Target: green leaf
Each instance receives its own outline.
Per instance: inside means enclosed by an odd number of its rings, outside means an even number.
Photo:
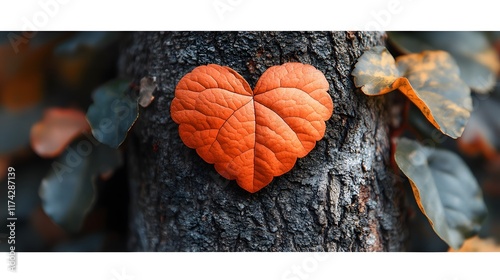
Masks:
[[[450,246],[456,249],[460,248],[464,240],[478,233],[487,213],[481,190],[475,178],[467,166],[460,157],[449,151],[422,146],[418,142],[404,138],[398,140],[395,156],[396,162],[401,170],[409,179],[416,200],[421,210],[427,217],[435,232]]]
[[[481,32],[389,32],[389,41],[399,50],[405,53],[416,53],[428,50],[443,50],[448,52],[453,56],[459,67],[461,79],[471,88],[475,91],[482,93],[490,91],[494,87],[496,73],[499,69],[498,58],[494,50],[485,33]]]
[[[92,128],[92,134],[98,141],[114,148],[118,148],[125,139],[129,130],[138,117],[138,106],[137,101],[130,96],[127,91],[129,87],[130,82],[123,80],[117,79],[100,86],[93,94],[94,103],[89,108],[87,112],[87,118]]]
[[[100,144],[94,146],[90,140],[80,140],[72,143],[67,149],[56,161],[52,163],[51,168],[47,176],[43,179],[40,187],[39,194],[42,200],[42,206],[46,214],[56,223],[66,230],[72,232],[77,232],[81,227],[86,216],[92,208],[95,198],[95,187],[94,182],[98,175],[115,169],[122,164],[122,159],[119,151]]]

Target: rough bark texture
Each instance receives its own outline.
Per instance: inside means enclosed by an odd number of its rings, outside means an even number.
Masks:
[[[401,189],[395,189],[389,166],[388,116],[383,98],[367,97],[355,89],[350,73],[356,61],[366,47],[384,44],[382,33],[343,32],[147,32],[133,34],[130,43],[122,53],[121,66],[123,74],[133,77],[136,82],[146,75],[156,76],[159,82],[155,100],[148,108],[142,110],[128,143],[131,194],[130,249],[143,251],[402,251],[406,237]],[[183,144],[178,136],[178,125],[171,120],[169,109],[176,85],[180,78],[197,66],[213,63],[229,66],[239,72],[253,87],[260,76],[266,69],[290,61],[311,64],[324,73],[328,80],[335,108],[332,118],[328,121],[326,134],[309,155],[299,160],[290,172],[277,178],[267,187],[255,194],[251,194],[217,174],[213,166],[203,161],[194,151]]]

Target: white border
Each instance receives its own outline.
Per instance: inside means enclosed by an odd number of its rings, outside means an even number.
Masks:
[[[334,1],[318,0],[289,0],[285,1],[271,0],[191,0],[165,1],[143,0],[135,2],[129,1],[116,1],[88,0],[84,1],[68,0],[25,0],[21,1],[4,1],[0,13],[0,30],[25,30],[34,27],[38,30],[111,30],[120,31],[159,30],[379,30],[499,30],[498,10],[492,1],[480,0],[461,2],[426,0],[341,0]]]
[[[294,280],[317,279],[362,279],[449,280],[498,279],[498,267],[500,253],[326,253],[120,253],[19,253],[18,258],[18,272],[12,273],[0,268],[0,279],[65,279],[119,280],[166,279],[236,279],[240,280],[273,279]],[[7,254],[0,254],[2,258],[7,258]]]

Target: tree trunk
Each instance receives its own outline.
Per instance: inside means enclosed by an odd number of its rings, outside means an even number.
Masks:
[[[389,165],[390,146],[387,108],[383,97],[367,97],[354,88],[351,72],[356,60],[367,47],[384,44],[383,33],[345,32],[147,32],[134,33],[121,58],[122,74],[133,77],[136,83],[146,75],[157,76],[158,86],[154,103],[142,110],[128,142],[128,159],[131,192],[130,249],[141,251],[403,251],[406,236],[402,189],[395,188]],[[180,78],[197,66],[213,63],[231,67],[239,73],[253,86],[264,71],[270,67],[292,61],[296,61],[312,65],[324,73],[330,84],[329,92],[334,102],[334,114],[328,122],[325,136],[307,156],[299,160],[291,171],[274,179],[272,183],[257,193],[251,194],[217,174],[213,166],[203,161],[196,152],[183,144],[178,133],[178,125],[170,118],[170,106],[176,85]]]

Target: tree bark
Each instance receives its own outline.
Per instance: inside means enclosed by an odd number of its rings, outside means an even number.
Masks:
[[[127,147],[131,194],[130,249],[141,251],[399,251],[404,249],[406,235],[403,191],[395,187],[390,165],[389,120],[384,97],[367,97],[354,87],[351,71],[357,59],[367,47],[384,44],[384,34],[358,32],[145,32],[133,34],[121,57],[122,74],[133,77],[136,84],[145,75],[156,76],[158,84],[154,102],[143,110],[131,133]],[[231,67],[239,73],[253,86],[264,71],[270,67],[292,61],[296,61],[312,65],[324,73],[330,85],[329,91],[334,103],[334,114],[328,122],[325,136],[307,156],[299,160],[291,171],[274,179],[272,183],[257,193],[251,194],[217,174],[213,166],[203,161],[196,152],[183,144],[178,133],[178,125],[170,118],[170,106],[176,85],[180,78],[197,66],[213,63]]]

